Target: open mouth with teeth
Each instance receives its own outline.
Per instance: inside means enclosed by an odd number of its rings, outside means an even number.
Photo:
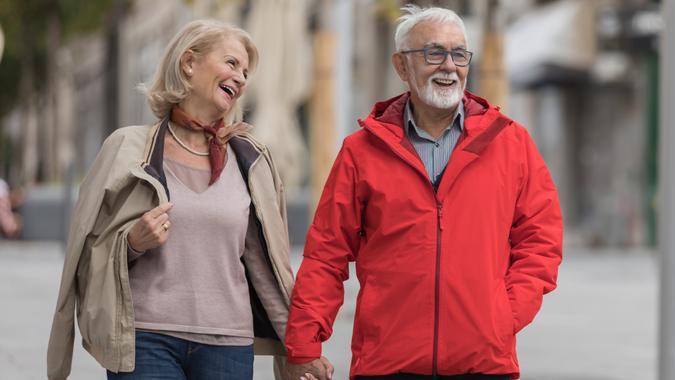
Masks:
[[[236,92],[232,87],[222,84],[219,85],[219,86],[221,90],[227,94],[230,98],[234,99]]]
[[[456,81],[457,80],[436,78],[437,79],[433,79],[432,82],[437,85],[443,87],[449,87],[453,86],[456,82]]]

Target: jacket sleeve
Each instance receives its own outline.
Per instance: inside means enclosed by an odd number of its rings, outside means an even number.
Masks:
[[[343,147],[339,153],[329,175],[317,208],[313,222],[309,229],[306,241],[303,260],[298,273],[291,300],[291,306],[286,334],[286,343],[289,361],[296,363],[308,362],[321,356],[321,343],[331,336],[333,323],[344,298],[343,282],[349,277],[348,261],[353,261],[359,246],[361,223],[362,203],[358,198],[356,190],[357,174],[353,156]]]
[[[562,241],[563,223],[556,189],[546,165],[529,135],[523,130],[525,139],[523,170],[520,192],[517,199],[510,235],[511,248],[510,263],[505,280],[514,319],[514,332],[518,332],[533,320],[542,303],[543,295],[555,289],[557,279],[558,267],[562,259]]]
[[[71,369],[74,339],[74,316],[77,300],[76,285],[76,277],[77,269],[83,250],[87,247],[85,243],[89,233],[93,227],[104,197],[104,192],[114,159],[122,140],[113,134],[104,143],[97,157],[79,189],[78,200],[71,218],[72,222],[69,230],[68,241],[57,302],[52,324],[47,353],[47,375],[50,380],[66,379],[70,373]]]

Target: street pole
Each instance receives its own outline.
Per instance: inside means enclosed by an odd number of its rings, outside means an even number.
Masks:
[[[319,3],[323,5],[321,10],[320,29],[314,36],[315,85],[310,107],[310,179],[312,198],[309,209],[311,220],[333,162],[343,140],[355,127],[355,121],[352,116],[352,103],[353,95],[352,80],[353,72],[351,63],[353,58],[353,16],[354,4],[353,0],[325,0]]]
[[[661,81],[660,112],[660,141],[659,148],[660,194],[659,241],[661,260],[660,310],[659,375],[659,380],[670,380],[675,379],[675,234],[673,230],[675,225],[675,175],[671,166],[675,161],[675,107],[672,106],[675,101],[675,74],[672,69],[675,65],[675,0],[662,0],[663,27],[660,37],[661,41],[660,58]]]
[[[4,36],[1,24],[0,26],[0,60],[1,62],[4,48]]]
[[[341,145],[343,139],[355,129],[356,122],[352,116],[352,111],[351,102],[353,98],[352,80],[353,76],[352,62],[353,56],[353,18],[354,4],[353,0],[336,0],[336,21],[335,28],[337,36],[336,69],[336,92],[335,100],[337,134],[336,149]]]
[[[504,109],[507,105],[508,83],[504,66],[504,39],[503,35],[504,31],[499,15],[499,2],[496,0],[490,0],[487,5],[483,37],[482,55],[479,65],[480,74],[479,77],[479,90],[481,95],[491,103]]]

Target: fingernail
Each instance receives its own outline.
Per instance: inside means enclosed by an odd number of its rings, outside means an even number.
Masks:
[[[301,375],[300,380],[307,380],[307,378],[303,376],[302,377]]]

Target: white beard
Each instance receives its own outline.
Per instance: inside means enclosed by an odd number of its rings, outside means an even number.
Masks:
[[[439,73],[433,74],[421,88],[417,82],[416,77],[413,76],[412,84],[415,90],[425,104],[438,109],[451,109],[456,108],[463,97],[465,85],[460,85],[459,77],[456,72],[451,73]],[[435,79],[444,79],[456,81],[456,85],[451,89],[437,89],[432,82]]]

